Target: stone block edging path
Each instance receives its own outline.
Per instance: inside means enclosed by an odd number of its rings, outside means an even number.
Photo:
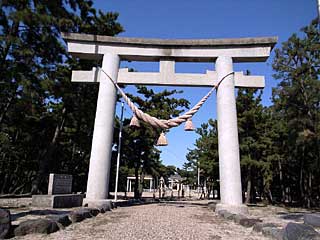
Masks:
[[[253,227],[253,231],[260,232],[265,236],[273,239],[282,240],[320,240],[320,234],[313,227],[320,227],[320,214],[304,214],[304,224],[289,222],[286,226],[282,227],[276,224],[268,222],[264,222],[258,218],[253,218],[240,214],[236,214],[229,212],[225,210],[221,210],[217,212],[219,216],[223,218],[228,220],[232,220],[236,223],[248,228]],[[215,211],[215,203],[208,203],[208,207],[214,211]]]
[[[29,214],[39,215],[43,215],[43,218],[25,220],[20,222],[19,225],[11,226],[11,219],[9,211],[0,209],[0,235],[0,239],[17,236],[17,237],[35,233],[48,234],[65,229],[72,224],[80,222],[88,218],[93,218],[100,214],[112,209],[82,207],[71,211],[63,211],[58,216],[55,210],[31,210]],[[216,215],[208,213],[207,218],[211,215],[213,220],[218,215],[227,221],[231,221],[245,229],[252,229],[252,234],[255,232],[266,238],[275,239],[295,240],[310,239],[320,239],[319,229],[317,228],[319,214],[303,214],[304,223],[298,223],[290,222],[285,225],[270,221],[265,219],[261,220],[259,216],[249,215],[235,214],[221,209]],[[215,203],[211,202],[205,204],[195,201],[168,201],[164,200],[160,201],[156,201],[149,199],[146,201],[137,201],[133,200],[120,202],[117,205],[126,210],[126,207],[153,204],[157,204],[154,208],[158,206],[165,206],[177,208],[188,208],[192,206],[199,208],[205,208],[215,212]],[[111,218],[117,218],[117,211],[110,213]],[[80,224],[77,228],[72,227],[69,232],[80,227],[81,231],[86,231]],[[94,223],[97,220],[89,220],[85,225]],[[110,206],[115,209],[117,207],[115,203]],[[313,224],[306,225],[309,221]],[[60,235],[65,234],[64,230]],[[98,221],[102,220],[100,217]],[[221,231],[219,233],[221,237]],[[125,210],[120,210],[122,212]],[[217,240],[219,235],[217,235]]]

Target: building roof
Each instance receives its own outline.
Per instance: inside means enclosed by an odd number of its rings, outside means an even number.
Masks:
[[[167,179],[172,180],[176,180],[181,181],[185,179],[186,178],[182,178],[179,174],[176,174],[172,175]]]

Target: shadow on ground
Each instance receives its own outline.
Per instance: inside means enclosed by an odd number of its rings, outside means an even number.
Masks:
[[[297,212],[289,212],[291,213],[283,212],[278,212],[277,215],[279,215],[280,218],[287,220],[292,220],[297,222],[300,221],[304,220],[303,219],[303,215],[304,217],[305,212],[295,211]]]
[[[46,209],[44,210],[33,210],[27,211],[16,213],[12,213],[11,216],[12,221],[14,221],[22,217],[29,215],[41,216],[42,215],[63,215],[68,214],[72,211],[58,210],[52,210]]]

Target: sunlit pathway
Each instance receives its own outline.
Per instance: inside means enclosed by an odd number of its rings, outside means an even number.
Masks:
[[[204,203],[198,205],[160,204],[153,204],[119,208],[105,214],[99,214],[96,218],[88,219],[80,223],[74,224],[61,231],[46,236],[42,235],[28,235],[22,239],[116,239],[114,240],[125,239],[131,240],[138,239],[209,239],[267,239],[260,234],[253,232],[251,228],[247,229],[230,221],[225,220],[219,217],[205,206],[208,206]]]

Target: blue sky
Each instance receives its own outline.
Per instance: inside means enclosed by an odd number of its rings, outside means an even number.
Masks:
[[[119,13],[119,21],[126,31],[118,36],[127,37],[160,38],[170,39],[229,38],[275,36],[280,37],[276,49],[295,32],[299,32],[300,28],[310,23],[317,15],[317,0],[223,0],[199,0],[195,1],[177,0],[163,0],[159,1],[145,0],[96,0],[94,6],[105,11],[115,11]],[[183,126],[171,129],[167,136],[170,145],[162,148],[161,158],[164,164],[181,167],[186,160],[187,149],[193,149],[195,141],[198,137],[196,133],[183,131]],[[263,96],[263,105],[271,105],[270,101],[272,89],[277,83],[272,77],[272,65],[273,53],[266,63],[235,64],[234,70],[241,71],[250,70],[253,75],[265,75],[266,85]],[[210,118],[216,119],[216,103],[214,94],[204,105],[193,119],[194,125],[198,127]],[[205,71],[214,69],[214,63],[180,63],[176,65],[176,72],[204,73]],[[208,88],[178,88],[185,92],[180,96],[189,100],[192,106],[198,102],[209,90]],[[120,65],[132,67],[139,71],[158,71],[159,64],[155,63],[129,63],[125,62]],[[130,109],[125,107],[126,117],[131,115]],[[133,87],[128,87],[126,91],[132,91]],[[164,88],[154,88],[159,91]],[[117,106],[118,111],[121,106]]]

